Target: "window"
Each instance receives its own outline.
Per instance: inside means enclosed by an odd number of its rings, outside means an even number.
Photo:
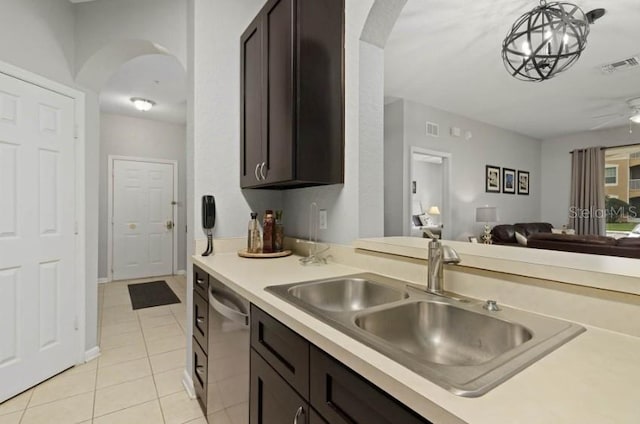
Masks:
[[[605,168],[605,185],[608,186],[613,186],[618,184],[618,165],[606,165]]]

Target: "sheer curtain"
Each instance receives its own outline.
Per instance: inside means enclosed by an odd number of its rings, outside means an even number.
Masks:
[[[585,149],[573,150],[572,155],[571,188],[569,221],[572,228],[576,229],[576,234],[587,235],[605,235],[606,229],[605,202],[604,177],[605,159],[605,151],[598,146]]]

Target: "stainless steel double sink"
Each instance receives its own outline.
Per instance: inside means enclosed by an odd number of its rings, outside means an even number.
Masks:
[[[374,274],[367,273],[344,277],[294,284],[266,287],[268,291],[385,355],[457,395],[471,397],[482,395],[584,331],[583,327],[572,323],[502,306],[501,311],[488,311],[483,308],[483,301],[434,295],[401,281]]]

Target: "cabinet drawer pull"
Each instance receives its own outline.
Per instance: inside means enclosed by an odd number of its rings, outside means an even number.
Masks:
[[[258,181],[260,180],[260,175],[259,177],[258,172],[260,165],[261,164],[257,163],[254,172],[255,176]]]
[[[297,411],[294,417],[293,424],[298,424],[298,419],[304,412],[304,410],[302,406],[300,406]]]
[[[205,320],[205,318],[203,317],[197,317],[196,320],[198,324],[204,324]]]
[[[196,279],[196,283],[201,286],[205,284],[203,279]]]
[[[195,370],[198,375],[200,376],[204,376],[205,371],[204,370],[204,366],[201,365],[197,365]]]
[[[266,174],[265,176],[264,170],[266,163],[267,162],[262,162],[262,164],[260,166],[260,174],[262,178],[262,180],[265,180],[266,178]]]

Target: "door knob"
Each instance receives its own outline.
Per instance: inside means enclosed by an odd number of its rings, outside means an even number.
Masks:
[[[166,222],[166,226],[167,230],[169,230],[173,229],[174,225],[173,221],[169,220]]]

